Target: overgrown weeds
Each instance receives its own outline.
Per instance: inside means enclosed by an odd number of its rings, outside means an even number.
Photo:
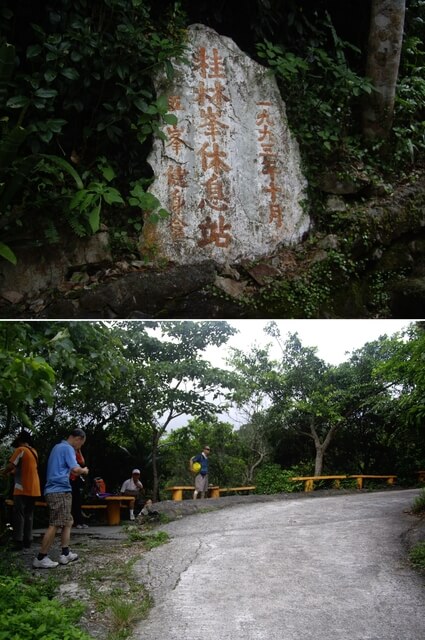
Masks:
[[[152,605],[152,600],[145,588],[137,579],[133,566],[145,552],[168,541],[168,534],[136,526],[128,527],[128,541],[86,539],[73,542],[81,558],[76,562],[50,571],[28,573],[32,557],[12,554],[5,548],[0,557],[0,575],[6,577],[0,579],[0,640],[9,640],[16,637],[20,640],[84,640],[101,637],[105,640],[125,640],[133,631],[135,624],[146,617]],[[12,631],[18,630],[18,635],[13,635]]]

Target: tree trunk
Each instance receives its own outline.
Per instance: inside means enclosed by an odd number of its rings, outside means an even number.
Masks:
[[[158,479],[157,458],[158,446],[160,434],[155,430],[153,430],[152,437],[152,462],[153,484],[153,494],[152,498],[153,502],[157,502],[159,499],[159,483]]]
[[[322,446],[318,446],[316,443],[315,467],[314,473],[315,474],[313,475],[318,476],[322,475],[324,451]]]
[[[394,106],[403,36],[406,0],[372,0],[367,59],[366,74],[372,82],[375,90],[365,97],[363,108],[363,135],[369,139],[385,139],[390,132],[393,120]]]

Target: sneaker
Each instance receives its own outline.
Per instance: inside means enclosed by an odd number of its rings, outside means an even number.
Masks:
[[[76,529],[82,529],[86,526],[85,525],[79,524],[77,526],[76,524]]]
[[[70,551],[68,555],[65,555],[61,554],[59,558],[59,563],[65,565],[78,559],[78,554],[74,553]]]
[[[89,525],[85,524],[82,524],[81,526],[83,529],[88,528],[89,528]]]
[[[59,563],[51,560],[48,556],[46,556],[41,560],[39,560],[36,556],[33,561],[33,567],[36,568],[52,568],[57,567]]]
[[[130,515],[130,521],[134,521],[135,519],[134,513],[133,515]]]

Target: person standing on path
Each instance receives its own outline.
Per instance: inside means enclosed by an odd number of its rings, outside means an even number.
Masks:
[[[208,457],[210,453],[210,447],[206,445],[203,449],[201,453],[191,458],[192,464],[196,462],[201,465],[199,472],[195,477],[195,489],[193,495],[193,499],[197,499],[199,493],[201,494],[200,498],[205,498],[207,494],[208,490]]]
[[[6,467],[2,472],[5,475],[13,473],[14,477],[13,504],[13,534],[14,548],[18,551],[30,548],[32,542],[33,520],[35,500],[41,495],[38,471],[38,455],[32,444],[32,438],[29,432],[22,430],[16,438],[13,444],[15,449]]]
[[[71,511],[73,519],[73,524],[77,529],[88,528],[88,525],[84,523],[82,511],[82,488],[84,484],[84,480],[82,476],[77,476],[71,472],[70,476],[70,480],[72,492],[72,509]],[[76,451],[76,460],[80,467],[85,467],[85,461],[80,449]]]
[[[73,521],[71,512],[72,504],[72,493],[70,481],[70,473],[79,476],[88,474],[88,468],[79,466],[76,457],[76,451],[82,447],[86,438],[85,432],[78,428],[73,430],[66,440],[54,446],[48,459],[46,481],[44,493],[49,510],[49,525],[43,537],[39,554],[33,561],[33,568],[49,568],[56,567],[60,563],[65,565],[70,562],[78,559],[78,555],[70,551],[69,546],[70,534]],[[61,535],[62,552],[57,563],[49,558],[48,553],[55,540],[56,533],[58,528],[62,528]]]

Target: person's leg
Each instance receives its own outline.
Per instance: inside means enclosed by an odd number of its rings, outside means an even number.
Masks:
[[[143,515],[148,515],[151,509],[153,504],[151,499],[147,499],[149,500],[146,500],[141,509],[140,512]]]
[[[195,489],[193,495],[193,499],[195,499],[196,500],[199,493],[202,492],[203,484],[203,478],[200,473],[195,476]]]
[[[40,553],[42,556],[46,556],[54,542],[57,530],[57,526],[53,525],[49,525],[43,537],[40,548]]]
[[[33,560],[33,568],[52,568],[58,566],[59,563],[51,560],[47,555],[54,542],[58,527],[62,527],[62,534],[69,543],[70,530],[73,522],[71,513],[72,499],[72,495],[70,491],[69,493],[59,493],[49,494],[45,496],[46,501],[49,508],[49,525],[44,535],[38,556]],[[62,564],[66,564],[70,561],[78,558],[77,554],[70,554],[68,546],[64,554],[64,547],[62,550],[62,554],[59,559]],[[68,539],[66,533],[63,532],[63,528],[68,528]],[[63,558],[67,553],[70,557],[64,561]]]
[[[23,544],[24,548],[30,548],[32,541],[33,537],[32,533],[33,529],[33,520],[34,514],[35,498],[30,496],[25,496],[24,502],[25,504],[24,523],[23,540]]]
[[[61,544],[62,548],[60,557],[59,558],[59,563],[64,565],[69,563],[78,559],[78,554],[72,552],[69,547],[73,519],[71,514],[72,504],[72,493],[64,493],[62,497],[61,517],[62,521]]]
[[[62,549],[67,548],[69,548],[70,537],[71,531],[71,525],[67,525],[62,528],[61,537],[61,543]]]
[[[74,526],[82,527],[83,523],[83,518],[81,510],[82,502],[81,489],[79,479],[75,481],[71,481],[72,493],[72,511],[71,511],[74,523]]]
[[[13,503],[13,537],[14,545],[16,549],[22,549],[23,547],[24,524],[25,504],[23,496],[13,495]]]
[[[204,475],[206,476],[202,476],[202,483],[201,498],[203,499],[208,496],[208,475]]]

